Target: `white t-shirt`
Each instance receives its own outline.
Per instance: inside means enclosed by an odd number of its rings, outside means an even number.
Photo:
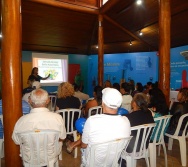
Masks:
[[[98,114],[88,118],[85,124],[83,131],[82,138],[82,142],[89,145],[90,146],[93,144],[104,142],[117,139],[128,137],[130,136],[130,124],[129,120],[125,117],[118,115],[99,114]]]
[[[125,117],[118,115],[98,114],[88,118],[85,124],[83,131],[82,138],[82,142],[88,145],[85,151],[84,156],[86,166],[90,165],[89,164],[89,162],[87,160],[90,156],[89,148],[94,144],[100,143],[122,138],[129,137],[131,133],[130,128],[130,124],[129,120]],[[96,157],[100,157],[99,159],[97,158],[97,161],[95,165],[96,166],[100,167],[102,164],[102,157],[104,157],[104,152],[101,150],[100,149],[97,153]],[[110,158],[113,159],[113,158],[114,157]]]
[[[129,111],[129,114],[131,112],[131,108],[132,96],[130,95],[123,95],[122,97],[123,101],[122,99],[122,103],[121,107]]]

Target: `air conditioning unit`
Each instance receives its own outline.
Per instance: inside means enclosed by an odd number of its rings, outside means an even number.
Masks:
[[[182,55],[187,61],[188,59],[188,51],[183,51],[179,53]]]

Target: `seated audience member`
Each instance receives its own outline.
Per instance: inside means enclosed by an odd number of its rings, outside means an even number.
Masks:
[[[61,83],[58,87],[57,97],[56,104],[56,110],[66,109],[71,108],[80,109],[81,105],[81,104],[80,100],[76,97],[72,96],[74,95],[74,90],[73,85],[68,82],[65,82]],[[73,124],[75,125],[75,123],[78,118],[78,114],[77,112],[74,116]],[[65,115],[65,126],[67,129],[67,115]],[[67,135],[67,138],[71,140],[73,140],[73,137],[71,135]],[[63,118],[63,113],[61,113],[60,114]],[[70,116],[71,118],[70,119],[73,117],[71,116]],[[69,126],[71,126],[70,123]]]
[[[101,92],[103,93],[102,100],[103,114],[100,114],[89,117],[86,122],[83,130],[82,139],[82,148],[86,148],[83,154],[82,159],[86,159],[86,155],[87,156],[91,146],[95,144],[109,141],[128,137],[130,136],[130,124],[127,118],[123,116],[117,115],[117,109],[121,106],[122,100],[122,96],[120,92],[115,89],[111,88],[106,88]]]
[[[84,114],[83,114],[86,119],[88,116],[88,112],[89,108],[99,106],[101,106],[102,102],[102,87],[100,86],[96,86],[94,89],[93,96],[94,94],[94,99],[87,102],[85,107]],[[81,139],[78,140],[74,142],[68,141],[67,144],[67,152],[70,153],[77,147],[81,145]]]
[[[81,105],[80,100],[76,97],[74,97],[74,89],[72,85],[73,84],[71,84],[67,82],[65,82],[61,83],[58,87],[57,97],[56,104],[56,110],[64,109],[69,108],[74,108],[79,109]]]
[[[41,89],[37,89],[32,91],[29,100],[29,102],[33,109],[31,109],[30,113],[21,117],[16,123],[13,131],[12,138],[15,143],[15,144],[19,145],[18,133],[32,131],[37,129],[42,130],[55,130],[60,132],[60,140],[62,140],[66,138],[66,132],[64,122],[61,116],[55,113],[50,112],[47,108],[48,102],[49,104],[49,99],[48,94],[45,90]],[[62,146],[62,142],[60,142],[59,147],[59,153],[61,150]],[[53,143],[49,143],[50,146]]]
[[[131,108],[132,96],[128,93],[130,92],[130,88],[129,84],[125,82],[126,83],[122,83],[121,86],[120,92],[121,92],[123,100],[122,103],[121,107],[125,109],[130,112],[131,112]]]
[[[120,91],[120,87],[119,83],[114,83],[113,86],[113,88],[118,89],[116,90]]]
[[[188,112],[188,88],[181,88],[178,93],[177,98],[178,102],[174,102],[171,108],[170,113],[172,115],[173,115],[170,120],[170,122],[169,126],[167,130],[167,133],[172,134],[174,134],[178,124],[178,122],[180,118],[183,114],[187,114]],[[181,130],[183,130],[188,120],[188,118],[185,118],[180,129]]]
[[[154,121],[153,117],[151,113],[148,109],[148,100],[146,95],[142,93],[138,93],[133,97],[132,104],[132,109],[133,109],[131,113],[127,115],[126,116],[130,122],[131,127],[145,124],[154,123]],[[131,136],[133,136],[127,148],[127,152],[129,152],[131,153],[135,142],[136,132],[137,131],[132,131]],[[139,138],[138,145],[140,145],[142,140],[143,139]]]
[[[23,95],[27,93],[29,93],[33,90],[34,90],[32,86],[32,83],[35,81],[33,80],[28,80],[28,87],[23,89],[22,94]]]
[[[35,89],[39,89],[41,86],[39,81],[34,81],[32,84],[32,89],[34,90]],[[24,94],[24,97],[23,95],[22,100],[26,101],[28,104],[29,99],[28,99],[31,94],[31,92]]]
[[[153,87],[153,83],[151,82],[147,82],[145,90],[144,89],[143,93],[148,94],[149,94],[149,92]]]
[[[151,111],[154,118],[160,117],[161,116],[168,115],[169,109],[168,110],[168,105],[167,105],[164,93],[158,88],[153,88],[155,89],[151,89],[149,92],[149,94],[150,98],[148,107],[150,111]]]
[[[102,87],[106,88],[108,87],[111,88],[112,86],[112,85],[110,81],[111,80],[107,80],[104,82],[104,86]]]
[[[128,84],[129,84],[130,88],[130,93],[132,96],[132,93],[135,89],[135,84],[134,80],[131,79]]]
[[[101,106],[102,102],[102,87],[101,86],[97,86],[94,88],[93,97],[94,95],[94,99],[87,102],[84,109],[83,114],[86,119],[88,115],[88,110],[92,107]]]
[[[75,83],[73,84],[74,88],[74,92],[75,90],[74,95],[74,96],[78,98],[82,101],[84,100],[88,100],[89,99],[89,95],[86,94],[81,92],[79,89],[78,85]]]
[[[154,118],[160,117],[166,115],[168,115],[169,111],[169,108],[166,102],[165,96],[162,91],[158,88],[153,88],[155,89],[150,89],[149,93],[150,97],[150,101],[148,107],[148,108],[151,112]],[[155,140],[154,139],[154,135],[155,137],[156,130],[155,130],[152,135],[151,137],[151,141]],[[158,126],[159,122],[159,121],[154,122],[156,123],[156,127]],[[157,139],[159,139],[160,135],[160,133],[158,133],[158,135]],[[167,127],[164,131],[166,132]],[[160,131],[163,129],[158,130]]]
[[[134,95],[138,93],[142,93],[143,91],[143,87],[142,83],[138,82],[135,87],[135,90],[131,93],[133,94],[131,94],[133,98],[134,96]]]
[[[94,95],[94,99],[87,102],[85,106],[82,111],[83,111],[83,115],[86,119],[88,116],[88,110],[92,107],[101,106],[102,102],[102,88],[101,86],[97,86],[94,88],[93,97]],[[67,144],[67,152],[70,153],[77,147],[81,145],[81,141],[80,139],[74,142],[68,141]]]

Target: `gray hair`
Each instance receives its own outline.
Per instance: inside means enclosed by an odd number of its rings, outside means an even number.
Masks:
[[[30,97],[32,104],[33,107],[37,107],[35,106],[41,107],[46,106],[46,102],[48,99],[49,98],[48,95],[47,91],[44,90],[39,88],[40,89],[33,90],[31,93]]]

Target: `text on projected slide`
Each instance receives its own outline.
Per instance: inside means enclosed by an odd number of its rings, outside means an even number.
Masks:
[[[63,60],[57,59],[44,59],[46,60],[39,59],[38,61],[39,75],[42,76],[47,77],[50,73],[50,77],[46,80],[41,81],[44,82],[50,82],[48,81],[53,82],[53,81],[55,82],[64,80],[62,78],[63,74],[62,76],[62,63],[61,61]]]

